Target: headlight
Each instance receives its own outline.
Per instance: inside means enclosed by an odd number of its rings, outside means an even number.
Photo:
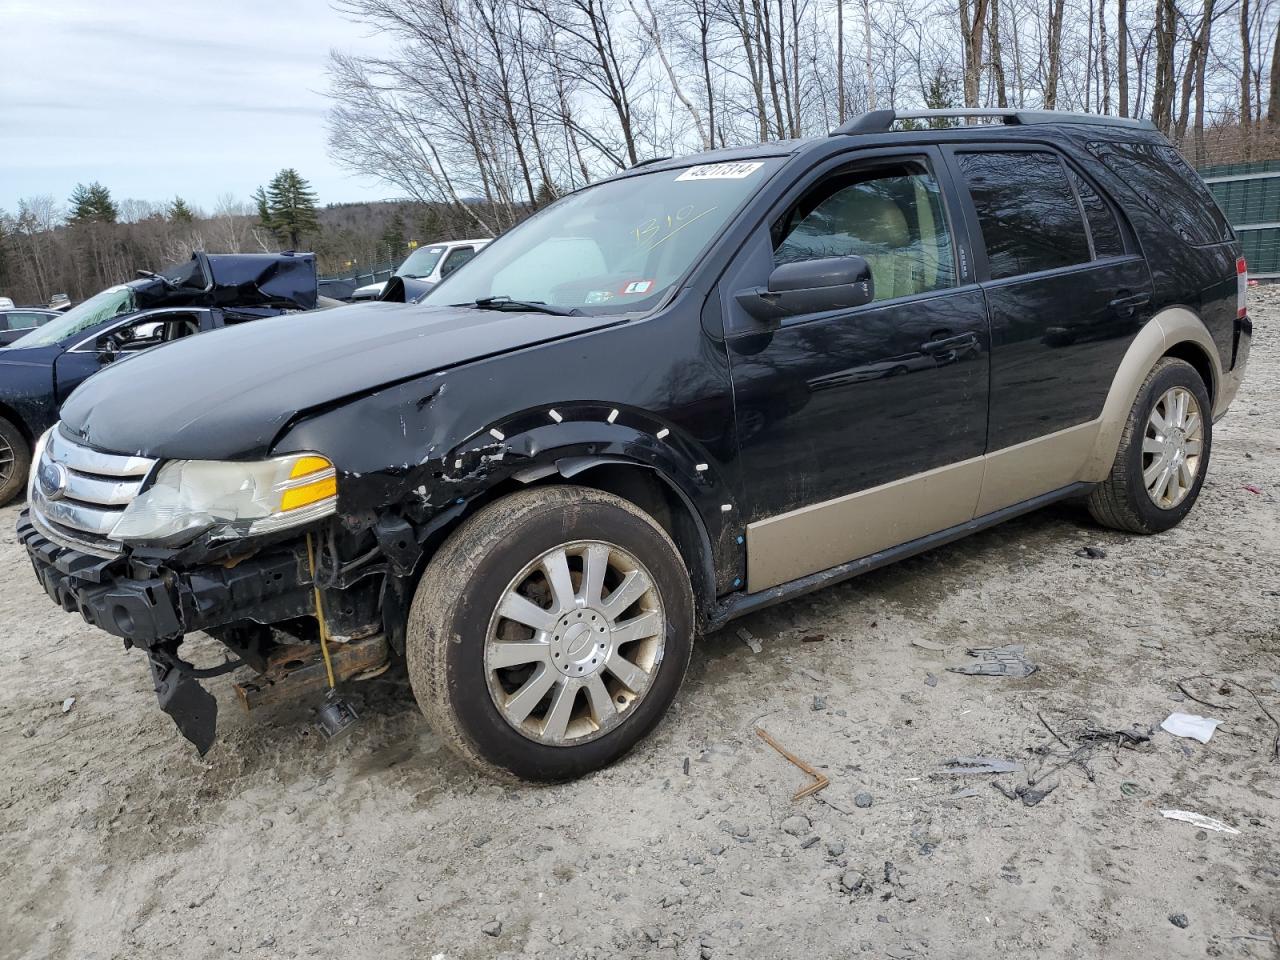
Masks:
[[[329,459],[309,452],[256,462],[170,461],[161,468],[153,484],[128,505],[109,536],[123,542],[176,545],[186,542],[211,529],[215,537],[232,538],[268,533],[310,522],[336,512],[336,473]]]
[[[33,503],[33,487],[49,437],[57,426],[48,428],[37,440],[32,451],[29,473],[26,489],[28,503]]]

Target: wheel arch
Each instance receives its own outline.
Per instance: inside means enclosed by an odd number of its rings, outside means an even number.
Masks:
[[[1141,329],[1126,352],[1114,377],[1098,422],[1099,426],[1092,453],[1079,479],[1088,482],[1100,482],[1106,479],[1114,462],[1124,428],[1140,389],[1153,368],[1164,357],[1174,357],[1190,364],[1204,380],[1210,396],[1214,420],[1220,415],[1225,407],[1222,391],[1223,370],[1216,346],[1208,330],[1195,312],[1183,305],[1163,309]]]
[[[0,416],[12,424],[26,440],[29,446],[34,446],[35,436],[24,418],[9,404],[0,401]]]

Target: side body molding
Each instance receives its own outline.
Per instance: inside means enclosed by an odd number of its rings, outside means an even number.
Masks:
[[[1225,378],[1216,346],[1203,322],[1190,309],[1174,306],[1161,311],[1143,326],[1126,352],[1116,372],[1098,418],[974,458],[750,523],[747,527],[747,591],[754,593],[898,546],[1072,486],[1102,482],[1111,470],[1126,422],[1140,388],[1159,359],[1181,343],[1198,346],[1211,364],[1215,420],[1232,401],[1236,383]]]

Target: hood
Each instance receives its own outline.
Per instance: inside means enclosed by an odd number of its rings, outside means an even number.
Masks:
[[[25,367],[36,366],[49,367],[63,351],[63,347],[56,343],[38,347],[26,348],[12,348],[7,346],[0,348],[0,366],[21,366]]]
[[[312,313],[269,318],[176,341],[159,350],[145,351],[103,370],[80,386],[62,407],[63,427],[80,440],[107,451],[181,459],[246,459],[266,455],[283,427],[305,411],[473,360],[623,322],[617,316],[569,317],[370,301]]]

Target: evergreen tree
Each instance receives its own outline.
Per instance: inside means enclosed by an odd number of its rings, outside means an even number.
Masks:
[[[260,185],[252,195],[253,200],[255,204],[259,221],[259,225],[266,229],[273,231],[269,202],[264,188]]]
[[[298,249],[302,236],[317,233],[319,229],[315,194],[311,191],[310,184],[291,168],[286,168],[277,173],[264,190],[260,186],[254,195],[260,219],[281,241],[287,241],[290,249]]]
[[[406,246],[406,226],[403,216],[397,211],[389,222],[382,235],[380,242],[390,259],[397,260],[403,257]]]
[[[924,97],[926,109],[949,109],[957,106],[957,82],[940,64],[929,80]],[[955,126],[957,122],[954,118],[933,118],[929,120],[930,128],[937,129]]]
[[[118,210],[107,188],[95,181],[88,185],[77,183],[70,198],[71,212],[68,219],[71,224],[100,223],[116,223],[118,216]]]
[[[435,205],[428,204],[421,207],[414,216],[414,226],[416,237],[420,244],[431,244],[437,242],[443,238],[444,226],[443,220],[438,209]]]
[[[174,201],[169,205],[168,214],[168,218],[170,222],[175,224],[190,225],[194,220],[194,214],[191,209],[181,197],[175,197]]]

